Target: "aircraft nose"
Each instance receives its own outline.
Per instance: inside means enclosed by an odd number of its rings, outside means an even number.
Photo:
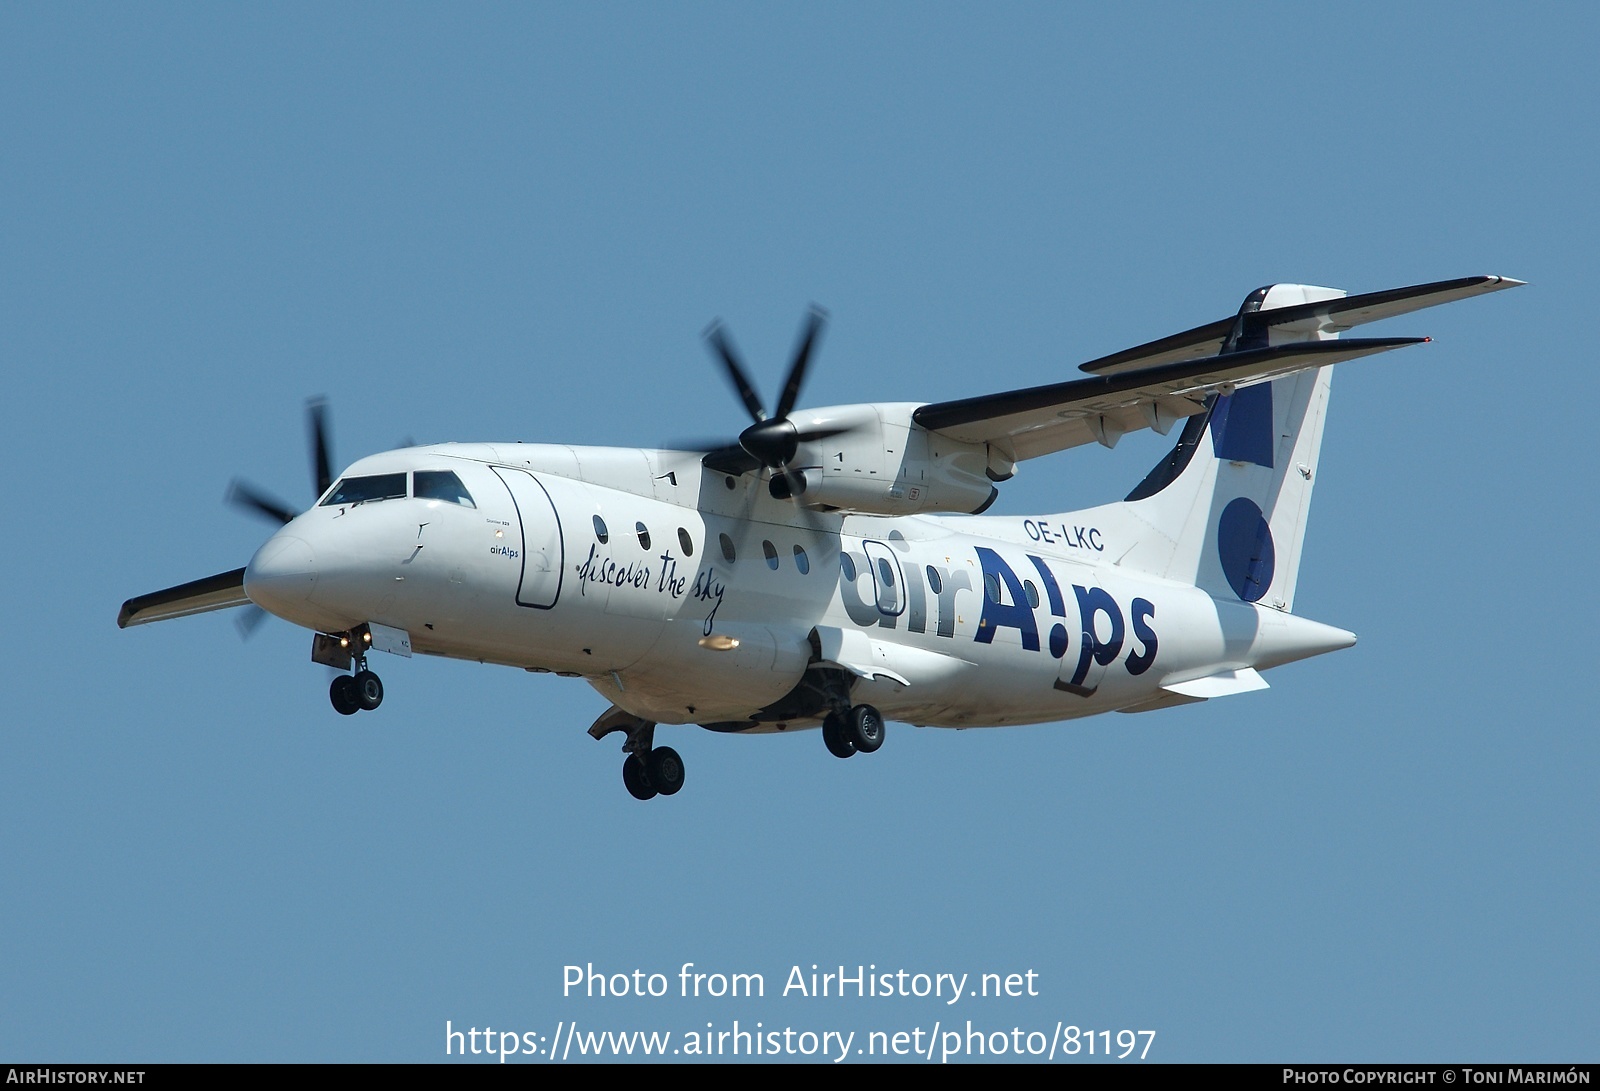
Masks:
[[[259,549],[246,568],[244,578],[245,593],[254,602],[277,615],[308,601],[315,583],[316,571],[313,552],[309,544],[300,537],[278,533]]]

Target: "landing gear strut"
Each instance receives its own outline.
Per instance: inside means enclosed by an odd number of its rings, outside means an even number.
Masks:
[[[651,799],[658,795],[669,796],[681,791],[685,778],[685,767],[681,757],[673,748],[653,745],[654,724],[613,708],[590,728],[590,735],[598,740],[614,731],[625,731],[627,736],[622,748],[627,755],[622,770],[624,783],[630,794],[641,801]]]
[[[822,733],[825,746],[830,753],[839,758],[848,758],[856,754],[856,749],[847,736],[846,716],[836,712],[831,712],[824,719]]]

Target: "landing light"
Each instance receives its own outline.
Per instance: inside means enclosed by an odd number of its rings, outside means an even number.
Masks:
[[[701,647],[711,650],[720,651],[732,650],[738,647],[740,643],[739,639],[720,634],[715,634],[701,638],[698,642]]]

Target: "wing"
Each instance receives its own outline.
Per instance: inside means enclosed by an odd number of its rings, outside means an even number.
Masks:
[[[1422,342],[1428,338],[1338,339],[1337,335],[1353,326],[1523,283],[1506,277],[1477,276],[1351,296],[1338,295],[1334,290],[1280,286],[1321,298],[1277,307],[1266,301],[1270,287],[1252,292],[1236,315],[1080,365],[1091,377],[1027,389],[921,406],[913,416],[919,425],[961,441],[989,443],[1018,461],[1094,441],[1110,446],[1125,433],[1148,427],[1164,433],[1177,421],[1200,412],[1209,393]]]
[[[244,605],[250,602],[244,591],[244,568],[234,570],[130,599],[124,603],[118,617],[118,626],[122,628],[168,619]]]

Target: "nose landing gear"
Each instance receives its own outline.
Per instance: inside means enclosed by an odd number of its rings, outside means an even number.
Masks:
[[[669,796],[681,791],[685,778],[685,768],[681,756],[673,748],[653,745],[654,723],[640,719],[614,707],[596,721],[588,732],[597,740],[615,731],[624,731],[627,737],[622,748],[627,755],[622,770],[624,784],[633,797],[642,801],[652,799],[658,795]]]
[[[313,642],[312,659],[341,671],[353,669],[354,674],[341,674],[333,679],[329,689],[330,702],[339,714],[346,715],[377,709],[383,701],[384,687],[377,674],[367,668],[365,650],[372,642],[371,630],[365,625],[356,630],[339,634],[317,634]]]
[[[361,706],[356,694],[355,679],[349,675],[339,675],[334,678],[330,686],[329,695],[334,709],[341,715],[352,715],[361,710]]]
[[[370,711],[377,709],[382,703],[384,692],[382,682],[376,674],[363,666],[353,677],[352,681],[357,701],[361,710]]]
[[[342,715],[352,715],[357,712],[376,710],[383,702],[384,688],[378,675],[366,668],[364,656],[355,660],[356,672],[352,675],[340,675],[334,678],[330,685],[329,694],[333,708]]]
[[[361,664],[361,668],[353,675],[339,675],[331,683],[329,693],[331,702],[335,710],[342,715],[352,715],[359,711],[373,711],[381,705],[384,694],[383,685],[378,675]]]

